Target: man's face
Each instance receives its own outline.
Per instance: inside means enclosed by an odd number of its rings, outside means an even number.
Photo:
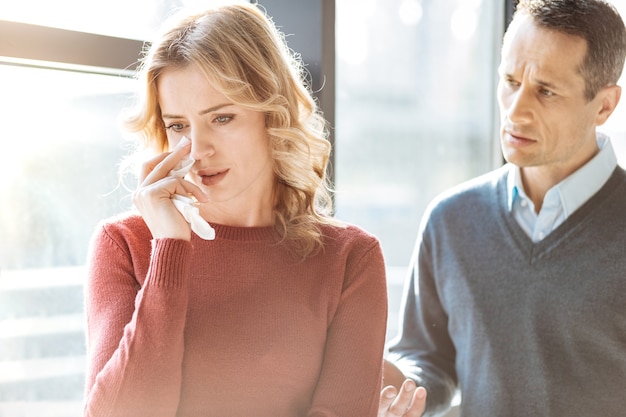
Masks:
[[[529,172],[545,172],[554,178],[567,176],[591,159],[597,151],[595,132],[601,101],[597,96],[590,102],[585,97],[585,81],[579,70],[586,53],[587,45],[584,39],[543,28],[534,23],[528,16],[518,16],[512,25],[505,39],[499,71],[498,99],[501,117],[501,144],[505,159]]]

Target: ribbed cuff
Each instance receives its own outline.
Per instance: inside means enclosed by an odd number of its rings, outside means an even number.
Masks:
[[[189,268],[189,261],[192,251],[192,244],[188,241],[177,239],[162,238],[152,240],[152,251],[150,265],[149,275],[153,280],[153,284],[159,286],[163,287],[182,288],[185,283],[185,277],[187,276]]]

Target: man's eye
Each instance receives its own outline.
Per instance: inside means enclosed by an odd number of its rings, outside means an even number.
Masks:
[[[553,91],[543,88],[539,91],[542,96],[547,97],[551,97],[555,95]]]
[[[501,76],[499,82],[499,84],[503,87],[508,89],[513,90],[517,89],[519,87],[519,83],[514,80],[510,78],[505,76]]]
[[[506,82],[507,85],[511,88],[515,88],[519,87],[520,83],[511,79],[507,79]]]
[[[166,125],[166,130],[171,130],[175,132],[179,132],[183,130],[184,129],[184,125],[180,123],[173,123],[167,126]]]

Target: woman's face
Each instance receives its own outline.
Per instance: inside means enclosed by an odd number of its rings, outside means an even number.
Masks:
[[[187,178],[201,188],[208,195],[209,205],[221,207],[224,212],[234,213],[246,207],[267,210],[272,208],[271,196],[275,178],[273,171],[269,141],[265,124],[265,114],[235,105],[209,83],[203,73],[196,66],[188,66],[184,68],[174,68],[164,71],[157,79],[158,99],[171,150],[184,135],[192,141],[191,157],[196,160]]]

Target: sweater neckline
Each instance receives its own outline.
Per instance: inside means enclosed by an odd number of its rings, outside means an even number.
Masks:
[[[215,231],[216,239],[238,241],[267,241],[274,242],[278,241],[280,237],[274,226],[256,227],[245,227],[233,226],[211,223],[211,225]],[[199,236],[193,234],[193,239],[202,240]]]
[[[503,169],[497,187],[498,187],[500,214],[502,219],[512,233],[520,249],[525,253],[530,253],[531,259],[540,258],[562,242],[569,235],[584,224],[584,219],[602,205],[605,199],[610,197],[615,190],[624,179],[624,172],[620,167],[616,167],[609,178],[599,190],[585,202],[561,224],[557,227],[547,236],[539,242],[534,242],[523,230],[507,209],[507,192],[506,188],[507,176],[507,170]]]

